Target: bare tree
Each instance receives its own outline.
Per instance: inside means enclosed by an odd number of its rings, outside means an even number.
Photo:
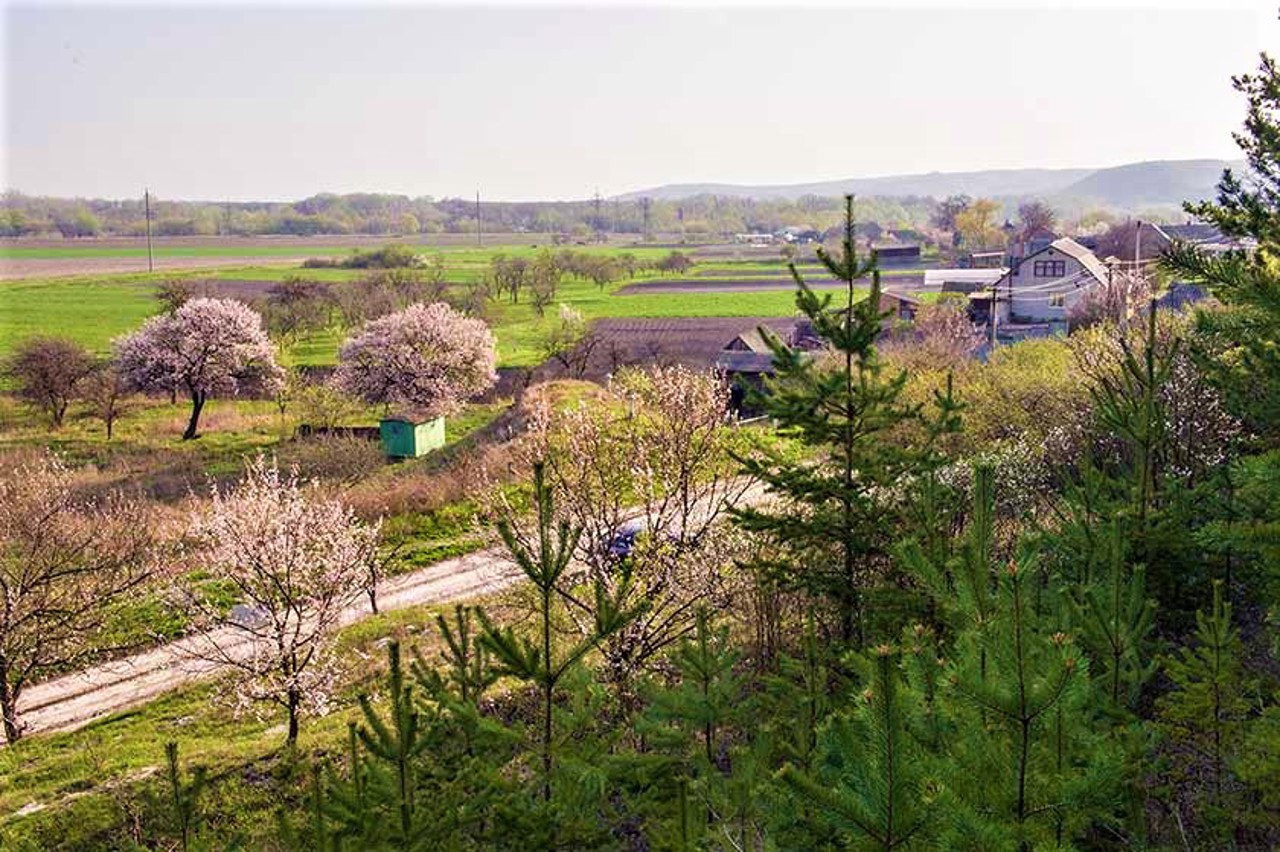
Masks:
[[[172,313],[176,311],[187,302],[201,295],[201,288],[189,279],[179,278],[171,278],[160,282],[155,291],[155,297],[161,304],[165,313]]]
[[[1115,264],[1110,270],[1107,281],[1095,285],[1073,303],[1068,310],[1067,316],[1069,327],[1073,331],[1104,323],[1111,323],[1124,328],[1131,316],[1145,307],[1152,294],[1152,282],[1140,266]]]
[[[107,441],[112,440],[115,422],[129,410],[130,398],[128,384],[112,362],[103,362],[88,376],[84,379],[79,388],[78,396],[87,406],[91,414],[101,420],[105,427]]]
[[[267,292],[265,314],[269,329],[287,340],[293,340],[302,334],[322,329],[329,325],[331,308],[335,303],[334,293],[327,283],[298,276],[288,276]]]
[[[490,278],[492,282],[495,294],[499,296],[504,293],[509,293],[512,305],[518,303],[520,290],[525,286],[530,268],[528,261],[520,257],[508,258],[505,254],[497,253],[490,260]]]
[[[555,256],[549,250],[543,250],[530,267],[527,276],[527,287],[530,297],[530,301],[537,315],[541,318],[545,313],[545,309],[555,300],[563,273],[563,268]]]
[[[6,374],[15,383],[19,396],[48,415],[54,428],[61,428],[67,407],[75,395],[78,385],[94,370],[96,362],[88,350],[71,340],[57,337],[43,336],[30,338],[18,344],[4,365]]]
[[[43,456],[39,460],[0,470],[0,630],[0,709],[6,741],[13,744],[24,730],[16,706],[26,684],[48,673],[71,670],[105,649],[100,630],[113,602],[138,588],[149,576],[156,543],[153,526],[143,507],[117,494],[100,501],[77,497],[71,471],[55,457]]]
[[[365,525],[341,501],[323,498],[260,457],[248,465],[244,476],[235,490],[215,489],[211,509],[195,518],[194,533],[203,546],[204,563],[229,582],[240,602],[222,628],[203,633],[195,654],[233,669],[237,710],[265,702],[283,708],[288,714],[287,744],[295,744],[302,712],[324,712],[336,674],[331,645],[342,611],[366,590],[376,556],[380,524]],[[219,603],[194,592],[190,599],[194,610],[215,621],[223,617]]]
[[[1057,215],[1051,207],[1042,201],[1032,201],[1021,204],[1018,208],[1019,225],[1019,233],[1022,239],[1029,239],[1036,236],[1052,234],[1057,225]]]
[[[544,360],[554,360],[560,364],[571,377],[581,379],[589,365],[592,354],[599,342],[599,338],[592,334],[586,321],[578,311],[564,304],[560,306],[558,319],[550,327],[540,343]]]

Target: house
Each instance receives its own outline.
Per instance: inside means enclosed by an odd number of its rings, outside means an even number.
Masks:
[[[773,375],[773,354],[759,328],[752,328],[739,334],[723,347],[715,362],[715,369],[725,377],[730,389],[729,409],[740,417],[748,417],[759,413],[747,406],[748,389],[761,389],[766,376]],[[782,340],[790,345],[795,345],[794,331],[778,334]]]
[[[873,244],[872,250],[875,254],[880,265],[902,265],[919,263],[921,259],[921,247],[917,244]]]
[[[995,282],[993,287],[998,322],[1035,323],[1065,321],[1068,311],[1086,292],[1108,282],[1108,268],[1089,250],[1071,238],[1059,238],[1039,251],[1029,255],[1014,263],[1008,271]]]
[[[991,288],[1009,270],[1005,267],[970,269],[950,268],[925,270],[922,289],[931,292],[968,294],[977,291]]]
[[[1173,225],[1150,225],[1155,235],[1155,242],[1161,252],[1174,242],[1192,244],[1199,250],[1213,253],[1221,253],[1229,251],[1250,251],[1256,246],[1252,239],[1239,239],[1225,235],[1216,225],[1203,223],[1188,223]]]
[[[913,321],[920,307],[921,303],[919,299],[902,292],[890,291],[882,291],[880,298],[880,312],[891,312],[891,316],[886,319],[890,322],[895,320],[908,322]]]
[[[781,230],[777,236],[782,240],[788,243],[803,244],[821,242],[823,238],[823,233],[811,228],[801,228],[797,226],[790,226]]]

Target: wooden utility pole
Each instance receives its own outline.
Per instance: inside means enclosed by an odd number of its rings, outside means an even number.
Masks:
[[[1124,295],[1121,325],[1122,329],[1127,329],[1128,322],[1130,317],[1129,294],[1130,287],[1137,288],[1138,283],[1141,272],[1141,236],[1142,220],[1138,219],[1135,234],[1135,242],[1133,274],[1124,289]]]
[[[477,239],[477,246],[482,245],[482,230],[481,217],[480,194],[477,189],[475,207],[476,217]]]
[[[994,352],[998,344],[997,316],[998,302],[998,281],[993,285],[992,292],[992,296],[989,309],[989,347],[991,352]]]
[[[144,208],[148,263],[148,272],[154,272],[151,224],[151,216],[149,200],[149,188],[144,188]]]

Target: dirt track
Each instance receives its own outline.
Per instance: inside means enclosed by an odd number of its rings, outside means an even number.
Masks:
[[[144,273],[148,271],[146,257],[103,257],[40,259],[14,258],[0,256],[0,280],[12,280],[30,278],[47,278],[122,273]],[[278,255],[265,256],[258,255],[238,257],[225,256],[213,257],[157,257],[154,264],[156,272],[252,266],[299,265],[308,255],[291,258]]]
[[[104,716],[150,701],[172,690],[217,673],[221,664],[196,656],[201,647],[207,647],[209,637],[196,635],[126,658],[32,686],[19,699],[19,717],[27,733],[74,730]],[[378,594],[379,611],[388,611],[416,605],[466,599],[497,591],[516,583],[523,575],[504,553],[496,550],[486,550],[451,559],[381,583]],[[248,656],[253,646],[242,631],[223,627],[214,631],[221,647],[230,654]],[[362,596],[343,612],[340,622],[346,626],[371,615],[367,600]],[[738,492],[737,504],[756,504],[768,498],[758,484]],[[707,505],[700,512],[712,511]]]
[[[208,637],[194,636],[136,655],[32,686],[24,692],[19,702],[20,718],[27,733],[73,730],[104,716],[156,698],[169,691],[218,671],[219,664],[195,655]],[[504,555],[493,551],[483,551],[443,562],[384,582],[378,592],[379,609],[384,611],[448,600],[459,600],[498,590],[514,582],[520,573]],[[251,641],[234,628],[220,628],[215,632],[220,646],[233,655],[249,656]],[[364,596],[344,611],[341,624],[350,624],[371,614]]]
[[[793,279],[789,277],[723,279],[709,276],[701,278],[659,279],[628,284],[617,291],[617,296],[668,293],[722,293],[794,290],[796,286]],[[882,286],[909,291],[920,287],[923,282],[923,274],[895,274],[882,276]],[[806,285],[816,290],[843,288],[845,282],[829,277],[805,276]],[[859,282],[859,286],[869,286],[870,281]]]

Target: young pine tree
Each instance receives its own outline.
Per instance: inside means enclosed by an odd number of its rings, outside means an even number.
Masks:
[[[936,842],[937,814],[933,803],[932,756],[910,731],[910,703],[919,699],[910,691],[901,671],[900,653],[883,644],[855,661],[864,687],[850,713],[836,713],[822,731],[814,770],[807,772],[789,764],[781,770],[780,779],[800,798],[817,810],[821,820],[831,823],[840,839],[840,848],[885,851],[931,848]]]
[[[778,512],[747,507],[733,511],[739,524],[747,530],[769,534],[790,548],[791,556],[780,572],[795,585],[834,604],[842,639],[862,646],[867,634],[867,595],[889,568],[888,548],[895,539],[895,521],[904,514],[933,459],[928,447],[908,444],[893,434],[905,427],[925,425],[921,407],[902,401],[906,373],[886,375],[874,347],[885,316],[880,307],[881,288],[875,257],[860,262],[856,254],[852,196],[847,196],[842,255],[836,258],[819,248],[818,257],[829,272],[845,284],[843,306],[833,310],[831,295],[818,296],[803,280],[793,263],[790,268],[798,289],[795,302],[831,355],[830,359],[792,348],[766,332],[772,352],[775,376],[754,402],[786,432],[817,453],[813,463],[796,464],[772,447],[739,459],[744,471],[793,504]],[[939,398],[938,420],[953,429],[956,406],[948,394]],[[855,283],[871,276],[870,294],[859,301]],[[937,430],[924,428],[925,435],[934,436]]]
[[[1164,670],[1175,688],[1156,703],[1156,727],[1166,741],[1160,748],[1165,754],[1171,808],[1178,809],[1183,828],[1203,848],[1218,848],[1232,840],[1238,826],[1243,794],[1232,767],[1239,754],[1252,707],[1250,697],[1253,687],[1242,660],[1243,646],[1232,620],[1232,606],[1223,600],[1221,583],[1215,583],[1211,610],[1198,613],[1194,643],[1162,659]]]
[[[1094,662],[1092,666],[1099,694],[1106,697],[1110,712],[1119,717],[1134,711],[1139,692],[1155,670],[1154,660],[1149,654],[1148,643],[1154,620],[1154,604],[1146,596],[1145,573],[1142,566],[1130,566],[1125,559],[1125,540],[1121,523],[1116,519],[1105,532],[1104,547],[1110,555],[1105,565],[1090,582],[1077,585],[1073,590],[1072,601],[1080,631],[1081,644]]]
[[[545,481],[543,465],[534,465],[534,502],[537,525],[533,541],[524,541],[508,519],[500,520],[498,528],[508,551],[534,588],[536,604],[532,638],[509,627],[496,627],[481,609],[477,613],[483,627],[480,642],[492,656],[496,671],[535,686],[539,692],[540,722],[537,738],[542,801],[551,802],[555,755],[555,720],[556,692],[564,678],[578,668],[586,654],[637,617],[644,604],[627,609],[619,602],[627,600],[631,590],[625,562],[617,569],[624,574],[610,589],[598,579],[594,585],[593,629],[566,645],[556,629],[557,605],[561,595],[561,587],[582,530],[572,529],[566,521],[555,524],[552,489]]]
[[[681,837],[727,837],[735,848],[753,848],[763,836],[767,802],[762,790],[768,786],[771,770],[769,763],[770,744],[754,712],[759,708],[746,677],[740,672],[742,655],[732,644],[727,626],[713,626],[707,610],[698,612],[694,634],[680,642],[669,657],[680,678],[674,686],[653,688],[641,727],[650,749],[668,756],[680,795]]]
[[[200,801],[206,789],[208,778],[206,769],[198,766],[191,772],[189,780],[183,780],[177,742],[168,742],[165,747],[166,758],[165,795],[161,809],[167,811],[170,830],[175,838],[174,848],[183,852],[193,852],[213,848],[202,839]],[[238,843],[229,843],[228,848],[238,848]]]
[[[957,806],[943,843],[953,849],[1054,849],[1071,842],[1090,822],[1107,817],[1117,795],[1117,761],[1100,744],[1087,663],[1052,614],[1035,607],[1034,570],[1029,556],[1009,564],[999,581],[997,608],[983,630],[969,629],[960,635],[953,649],[946,704],[956,736],[949,741],[948,786]]]

